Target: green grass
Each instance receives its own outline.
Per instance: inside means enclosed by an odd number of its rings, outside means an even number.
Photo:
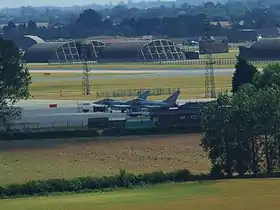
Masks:
[[[0,202],[1,209],[10,210],[27,210],[31,209],[42,210],[60,210],[64,209],[71,210],[120,210],[124,209],[139,210],[147,209],[160,210],[180,209],[213,210],[234,210],[238,209],[251,210],[261,209],[278,210],[280,205],[279,195],[280,193],[280,179],[253,179],[251,180],[232,180],[215,182],[183,183],[165,184],[130,190],[118,190],[113,192],[101,193],[94,193],[74,195],[66,195],[45,197],[12,199],[2,200]]]
[[[182,76],[180,77],[175,77],[165,78],[161,77],[157,78],[153,77],[149,78],[121,79],[101,80],[97,80],[91,81],[91,89],[92,95],[89,97],[92,99],[97,99],[96,92],[108,91],[112,92],[112,91],[133,89],[146,88],[181,88],[181,98],[199,98],[204,97],[204,76]],[[49,82],[36,82],[32,83],[30,89],[31,93],[35,99],[88,99],[88,96],[82,96],[82,84],[80,81],[76,81],[71,81]],[[231,76],[216,76],[216,91],[218,92],[232,89],[231,88]],[[163,96],[154,97],[150,96],[151,99],[162,99],[167,97]]]

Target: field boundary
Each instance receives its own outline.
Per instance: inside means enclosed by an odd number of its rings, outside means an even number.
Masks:
[[[223,174],[192,174],[189,170],[185,169],[178,170],[170,172],[157,171],[150,173],[140,173],[138,174],[128,173],[123,169],[120,170],[118,175],[99,177],[81,177],[68,180],[64,179],[55,179],[31,181],[21,184],[12,184],[0,186],[0,199],[4,199],[16,197],[41,196],[51,195],[57,193],[78,193],[102,191],[111,191],[120,188],[126,188],[130,189],[136,187],[172,182],[176,183],[177,182],[215,181],[229,179],[233,179],[278,178],[280,177],[280,173],[263,174],[255,175],[245,175],[241,176],[227,177]]]
[[[200,69],[207,64],[207,58],[201,58],[199,59],[194,59],[179,61],[158,61],[154,62],[136,61],[112,61],[104,63],[104,62],[99,63],[93,62],[88,62],[88,67],[95,69],[139,69],[161,69],[188,69],[186,68]],[[72,69],[83,68],[84,64],[81,62],[57,63],[51,62],[49,63],[26,64],[30,70],[35,69]],[[213,60],[215,68],[228,68],[232,67],[236,64],[237,58],[217,58],[213,57]],[[257,66],[278,63],[280,60],[271,60],[254,60],[248,61]]]

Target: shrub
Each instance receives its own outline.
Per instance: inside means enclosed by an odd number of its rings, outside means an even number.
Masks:
[[[225,175],[222,171],[222,167],[217,165],[213,165],[210,171],[210,177],[213,179],[220,179],[225,177]]]
[[[183,170],[174,171],[176,172],[171,172],[171,173],[173,177],[173,181],[178,182],[189,181],[192,175],[190,171],[186,169],[181,169]]]
[[[186,169],[165,173],[162,171],[158,171],[151,173],[147,173],[137,174],[127,173],[126,170],[120,169],[119,174],[114,176],[94,177],[81,177],[70,180],[60,179],[41,180],[35,181],[30,181],[23,184],[12,184],[5,187],[0,187],[0,198],[3,198],[12,196],[35,195],[47,195],[51,193],[79,192],[88,192],[98,190],[111,190],[115,188],[120,187],[131,188],[138,185],[152,184],[156,184],[171,181],[177,182],[188,181],[192,181],[195,179],[199,180],[201,175],[192,175],[190,171]]]

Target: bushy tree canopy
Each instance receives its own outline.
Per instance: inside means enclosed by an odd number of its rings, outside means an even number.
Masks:
[[[247,83],[251,83],[253,80],[254,75],[257,73],[258,69],[243,58],[239,56],[237,58],[237,62],[235,66],[235,71],[232,80],[232,92],[235,94],[240,86]]]
[[[262,73],[257,73],[252,83],[245,84],[238,88],[233,96],[229,96],[225,93],[219,95],[216,103],[207,105],[203,112],[203,137],[201,143],[204,149],[208,154],[213,166],[212,171],[218,174],[222,173],[232,177],[233,172],[241,175],[248,173],[258,174],[263,172],[268,173],[278,172],[280,167],[280,75],[280,64],[273,64],[265,67]]]
[[[22,99],[27,99],[30,95],[28,87],[31,82],[31,78],[27,68],[24,67],[22,63],[22,57],[20,53],[18,48],[15,46],[13,42],[4,40],[0,38],[0,126],[7,125],[13,121],[16,118],[20,116],[20,110],[14,107],[15,102]]]

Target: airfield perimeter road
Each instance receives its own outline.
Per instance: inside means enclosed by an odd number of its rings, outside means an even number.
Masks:
[[[95,69],[90,72],[95,74],[102,73],[113,73],[114,75],[99,76],[95,75],[96,76],[90,76],[90,80],[103,80],[116,79],[123,78],[121,79],[132,78],[138,78],[163,77],[167,77],[190,76],[203,76],[206,70],[202,69],[184,69],[186,70],[178,69],[159,69],[155,70],[143,69],[122,70],[118,69],[102,70],[103,69],[97,70]],[[49,81],[53,82],[58,81],[78,81],[82,78],[78,77],[50,78],[42,75],[41,77],[37,77],[32,80],[34,82],[40,82]],[[35,70],[33,69],[29,71],[32,73],[81,73],[83,70],[66,70],[68,69],[62,70]],[[235,69],[214,69],[215,75],[232,75]]]

